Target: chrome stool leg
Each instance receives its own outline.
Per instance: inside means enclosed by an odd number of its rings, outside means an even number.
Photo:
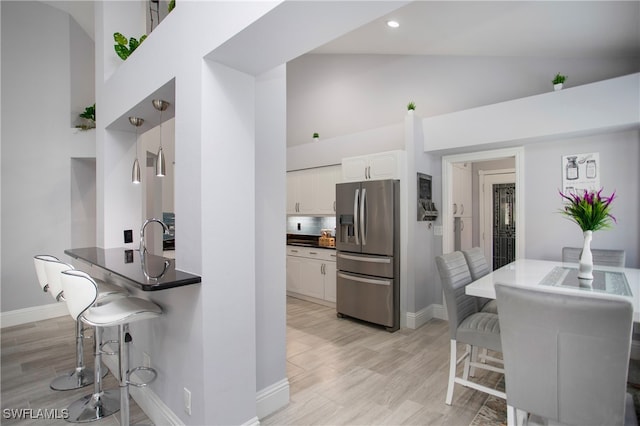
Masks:
[[[130,422],[129,390],[127,381],[128,359],[128,343],[132,340],[128,332],[128,324],[120,324],[118,327],[118,339],[120,343],[119,348],[119,377],[120,399],[120,405],[121,409],[120,414],[120,422],[121,426],[129,426]]]
[[[76,321],[76,368],[67,374],[56,378],[50,384],[50,388],[54,390],[69,390],[76,389],[87,386],[94,383],[94,371],[84,366],[84,359],[83,338],[84,340],[82,321]],[[106,376],[108,372],[106,369],[102,377]]]
[[[138,387],[144,387],[153,382],[157,376],[156,370],[152,368],[142,366],[129,370],[129,345],[132,340],[129,330],[129,324],[124,324],[118,325],[119,335],[119,363],[120,371],[119,375],[120,397],[120,426],[130,426],[130,401],[129,384]],[[140,371],[145,371],[149,372],[154,376],[146,382],[135,382],[130,380],[131,374]]]
[[[102,391],[102,369],[101,358],[102,354],[101,350],[102,332],[102,327],[95,327],[94,340],[95,338],[95,356],[94,379],[94,390],[93,394],[87,395],[71,404],[68,408],[68,416],[67,421],[75,423],[82,423],[94,421],[108,416],[114,414],[121,408],[115,390]]]

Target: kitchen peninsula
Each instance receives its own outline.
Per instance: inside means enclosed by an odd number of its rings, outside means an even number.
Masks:
[[[176,269],[175,260],[147,253],[140,257],[140,251],[131,249],[119,248],[104,249],[99,247],[69,248],[64,251],[67,255],[101,269],[109,274],[115,275],[125,280],[129,283],[144,291],[157,291],[182,286],[201,283],[201,277]]]

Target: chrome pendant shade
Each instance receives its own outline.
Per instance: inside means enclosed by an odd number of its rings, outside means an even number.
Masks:
[[[137,184],[141,183],[141,172],[139,163],[138,158],[136,158],[133,165],[132,170],[132,183]]]
[[[165,157],[161,145],[160,147],[157,154],[157,155],[155,171],[156,172],[156,176],[162,177],[166,175],[166,168]]]
[[[161,177],[166,176],[166,163],[164,154],[162,148],[162,112],[166,110],[169,106],[169,102],[159,99],[155,99],[151,101],[153,105],[156,110],[160,111],[160,132],[159,149],[157,155],[155,169],[156,176]]]
[[[129,123],[136,127],[136,134],[135,138],[136,146],[136,154],[132,169],[132,183],[137,184],[141,183],[141,172],[138,157],[138,128],[144,123],[144,119],[137,117],[129,117]]]

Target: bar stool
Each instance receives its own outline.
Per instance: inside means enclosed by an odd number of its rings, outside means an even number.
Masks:
[[[68,390],[77,389],[89,385],[93,382],[94,373],[90,368],[86,368],[84,364],[84,351],[83,349],[84,329],[81,322],[76,322],[76,366],[74,370],[64,375],[55,378],[50,384],[51,389],[56,390]],[[50,293],[56,301],[61,301],[62,286],[60,280],[60,272],[64,270],[75,269],[72,265],[62,262],[56,257],[49,255],[36,255],[34,258],[34,263],[39,283],[43,290]],[[103,303],[121,297],[125,297],[127,294],[126,290],[118,286],[100,281],[99,286],[98,302]],[[107,374],[106,369],[103,376]]]
[[[129,416],[129,385],[140,386],[146,386],[156,378],[157,374],[154,369],[147,367],[139,367],[129,370],[128,353],[128,347],[131,337],[128,333],[128,327],[129,323],[155,318],[162,314],[161,308],[153,302],[135,297],[126,297],[117,299],[102,305],[96,305],[97,293],[97,284],[88,274],[77,270],[68,270],[61,273],[61,278],[64,295],[71,316],[95,328],[95,341],[96,339],[94,393],[86,396],[68,406],[69,417],[67,421],[76,422],[85,422],[103,418],[120,410],[121,417],[120,422],[121,426],[128,426],[130,421]],[[109,395],[109,391],[103,391],[100,376],[101,350],[99,342],[104,327],[118,326],[119,356],[119,372],[120,404]],[[139,370],[145,370],[153,373],[153,378],[145,383],[138,383],[130,380],[130,375]]]

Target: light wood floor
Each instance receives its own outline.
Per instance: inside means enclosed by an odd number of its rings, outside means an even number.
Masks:
[[[402,329],[394,333],[353,320],[337,319],[334,309],[288,297],[287,310],[287,373],[291,388],[289,405],[260,421],[262,425],[469,425],[488,395],[456,385],[452,407],[444,403],[447,384],[449,349],[448,322],[433,319],[417,330]],[[495,386],[502,375],[489,372],[478,372],[478,379],[490,386]]]
[[[1,335],[1,405],[0,424],[5,425],[37,425],[42,426],[71,425],[63,419],[26,419],[18,420],[5,418],[5,409],[32,409],[35,417],[37,410],[63,410],[76,400],[93,392],[93,385],[71,391],[54,391],[48,386],[52,379],[73,370],[75,363],[75,323],[68,315],[50,320],[34,322],[17,326],[4,328],[0,331]],[[149,424],[149,420],[132,399],[131,401],[131,423],[143,422]],[[89,424],[97,426],[119,426],[119,413]],[[93,339],[86,339],[84,347],[86,366],[93,366]],[[105,379],[103,389],[118,389],[118,382],[110,372]]]
[[[287,298],[287,372],[291,388],[290,402],[288,406],[261,420],[262,425],[455,425],[465,426],[470,423],[485,400],[487,395],[456,385],[452,407],[444,404],[447,382],[449,347],[448,322],[433,319],[418,330],[402,329],[394,333],[353,320],[336,318],[334,309],[293,298]],[[61,409],[92,391],[92,387],[63,392],[50,390],[49,384],[52,379],[71,370],[74,364],[74,322],[68,316],[1,329],[1,408]],[[0,423],[15,425],[70,425],[65,420],[8,420],[0,417]],[[151,423],[132,399],[131,408],[131,423]],[[486,384],[494,386],[500,378],[499,374],[482,372],[477,375]],[[90,424],[112,426],[119,425],[119,418],[117,414]],[[92,339],[85,342],[86,364],[92,366]],[[105,389],[117,388],[117,380],[109,373],[104,384]]]

